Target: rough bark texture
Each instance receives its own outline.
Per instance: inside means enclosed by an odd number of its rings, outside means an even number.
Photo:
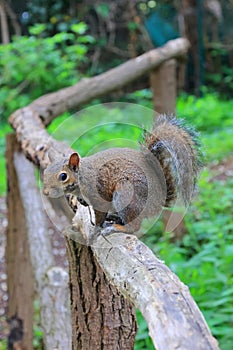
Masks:
[[[60,267],[56,267],[52,252],[51,244],[48,233],[47,220],[43,208],[40,191],[39,192],[35,175],[35,168],[33,164],[26,159],[24,154],[19,151],[14,154],[14,163],[18,180],[20,195],[24,212],[25,213],[27,238],[29,244],[30,256],[35,278],[37,293],[39,298],[41,313],[41,323],[43,330],[45,348],[48,350],[53,349],[71,349],[71,324],[68,282],[68,273]],[[21,305],[25,305],[25,297],[23,294],[24,301]],[[25,288],[28,286],[25,283]]]
[[[16,131],[16,135],[27,158],[33,161],[33,163],[39,166],[43,169],[48,165],[50,161],[48,155],[48,149],[52,150],[51,155],[53,154],[55,158],[63,155],[71,150],[62,143],[55,140],[49,135],[45,129],[43,124],[38,114],[31,109],[31,107],[25,107],[17,111],[10,117],[10,121],[13,127]]]
[[[134,308],[117,290],[113,285],[109,284],[103,271],[97,262],[90,247],[84,246],[71,239],[67,238],[66,242],[69,262],[72,315],[72,323],[73,331],[72,342],[74,350],[78,349],[82,350],[97,349],[108,350],[133,349],[136,332],[136,320]]]
[[[8,185],[7,190],[8,218],[6,253],[6,263],[9,304],[8,314],[10,329],[10,334],[8,340],[8,345],[9,349],[13,349],[17,345],[19,349],[24,347],[28,350],[32,349],[33,323],[33,307],[34,285],[33,276],[26,230],[26,221],[14,165],[14,154],[19,151],[19,145],[17,144],[15,135],[8,135],[6,142],[7,174]]]

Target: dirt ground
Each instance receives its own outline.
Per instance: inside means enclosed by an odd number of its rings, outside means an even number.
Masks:
[[[7,212],[6,197],[0,197],[0,340],[7,336],[8,331],[7,320],[6,321],[8,299],[7,290],[7,278],[5,266],[5,256],[6,234],[5,236],[7,225]],[[66,253],[65,244],[64,238],[60,234],[56,232],[51,228],[49,232],[51,239],[53,250],[53,252],[57,265],[67,267]],[[228,178],[233,178],[233,157],[229,157],[220,163],[212,164],[210,168],[213,174],[212,180],[224,181]]]

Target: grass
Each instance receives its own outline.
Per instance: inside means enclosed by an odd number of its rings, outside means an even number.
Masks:
[[[153,250],[180,278],[189,288],[205,317],[214,335],[219,341],[222,350],[232,350],[233,338],[233,235],[232,210],[233,194],[233,179],[227,178],[222,182],[214,180],[214,176],[207,167],[203,172],[199,182],[199,193],[185,218],[187,233],[181,241],[174,243],[170,243],[169,234],[163,232],[162,222],[157,222],[154,228],[145,238],[146,242]],[[140,138],[141,132],[141,123],[146,126],[150,116],[147,108],[115,105],[111,108],[99,104],[67,120],[68,114],[62,116],[54,121],[49,128],[49,132],[58,139],[62,139],[85,155],[90,152],[94,152],[104,147],[118,146],[119,142],[131,147],[138,146],[133,140]],[[220,161],[232,154],[233,150],[233,102],[219,100],[217,95],[206,93],[203,98],[197,99],[192,96],[182,96],[177,99],[177,114],[199,130],[207,163]],[[135,350],[146,349],[150,350],[154,347],[149,337],[146,324],[142,316],[138,313],[139,328]],[[3,135],[11,129],[7,126],[2,124],[0,132],[0,164],[1,168],[0,189],[1,194],[5,194],[4,145]],[[129,101],[138,103],[147,107],[152,107],[150,91],[142,91],[127,96]],[[97,125],[102,117],[106,125],[101,127]],[[118,122],[112,124],[113,120]]]

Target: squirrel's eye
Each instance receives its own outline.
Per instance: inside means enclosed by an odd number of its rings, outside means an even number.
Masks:
[[[58,180],[63,182],[67,180],[68,177],[66,173],[64,173],[64,172],[60,174],[58,178]]]

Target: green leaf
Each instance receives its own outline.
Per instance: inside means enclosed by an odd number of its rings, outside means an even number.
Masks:
[[[32,35],[38,36],[44,32],[46,28],[46,24],[44,24],[40,23],[36,24],[32,27],[29,28],[29,33]]]
[[[86,34],[85,33],[87,29],[87,25],[83,22],[81,22],[77,24],[72,24],[71,27],[70,27],[73,32],[80,35]]]

